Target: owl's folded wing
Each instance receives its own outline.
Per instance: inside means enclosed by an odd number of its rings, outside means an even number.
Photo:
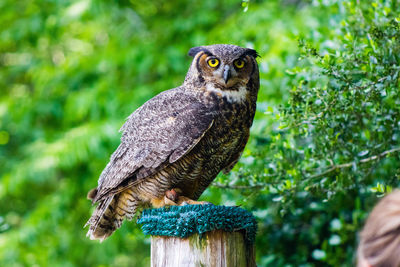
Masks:
[[[100,176],[96,195],[92,202],[96,202],[106,196],[117,193],[154,173],[168,164],[178,160],[192,149],[201,139],[213,123],[214,113],[203,104],[193,97],[183,93],[182,89],[179,88],[170,90],[164,92],[151,99],[129,116],[126,122],[121,129],[123,135],[121,139],[121,143],[111,157],[110,161]]]

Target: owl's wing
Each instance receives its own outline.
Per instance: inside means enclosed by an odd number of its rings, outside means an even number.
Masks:
[[[148,176],[154,173],[167,164],[175,162],[188,152],[196,145],[213,123],[214,113],[195,98],[185,93],[183,89],[178,87],[178,88],[166,91],[151,99],[129,116],[126,122],[122,127],[123,134],[121,139],[121,143],[111,157],[110,161],[100,176],[96,194],[92,202],[96,202],[111,193],[115,193],[126,187],[131,185],[140,179],[144,179]]]

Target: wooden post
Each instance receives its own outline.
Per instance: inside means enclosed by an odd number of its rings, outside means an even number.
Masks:
[[[162,236],[152,236],[151,243],[151,267],[198,267],[202,266],[207,267],[256,267],[254,245],[246,245],[244,239],[244,235],[242,231],[232,232],[227,232],[220,230],[215,230],[201,235],[197,234],[185,238]]]

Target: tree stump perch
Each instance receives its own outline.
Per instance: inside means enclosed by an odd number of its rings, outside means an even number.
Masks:
[[[245,210],[237,207],[232,207],[209,205],[186,205],[184,206],[174,206],[157,209],[144,210],[137,223],[142,224],[142,229],[145,234],[152,235],[151,244],[151,266],[154,267],[192,267],[202,266],[221,267],[256,267],[254,243],[257,226],[256,220],[252,214]]]
[[[220,230],[215,230],[202,235],[196,234],[186,238],[158,236],[152,236],[151,241],[151,267],[165,267],[169,266],[186,267],[210,266],[221,267],[255,267],[254,245],[246,245],[244,238],[243,233],[239,231],[235,232],[227,232]]]

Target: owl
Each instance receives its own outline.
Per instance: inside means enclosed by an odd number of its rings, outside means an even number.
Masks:
[[[91,239],[98,239],[102,241],[120,227],[124,219],[131,220],[139,207],[161,207],[167,205],[198,204],[197,199],[221,171],[228,173],[238,161],[249,137],[249,132],[255,113],[257,96],[259,88],[259,72],[256,59],[258,55],[255,50],[232,45],[219,44],[191,48],[188,54],[193,60],[184,81],[181,86],[163,92],[148,101],[131,114],[121,129],[122,133],[121,142],[100,176],[97,187],[88,193],[88,198],[98,204],[87,224],[89,228],[88,235]]]

